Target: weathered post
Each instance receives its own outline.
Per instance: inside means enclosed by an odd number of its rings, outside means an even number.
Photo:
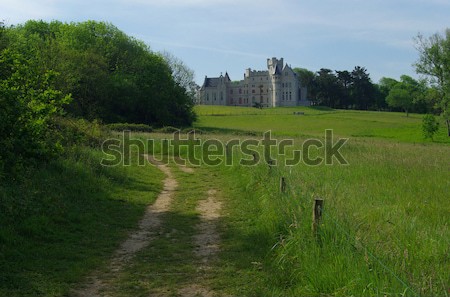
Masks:
[[[280,192],[283,193],[285,192],[286,188],[286,182],[284,177],[280,177]]]
[[[314,200],[313,211],[312,228],[313,236],[317,236],[320,221],[322,216],[324,203],[324,200],[319,198],[317,198]]]

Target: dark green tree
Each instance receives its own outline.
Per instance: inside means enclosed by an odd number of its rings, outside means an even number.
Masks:
[[[372,107],[375,97],[375,87],[371,81],[370,76],[366,68],[358,66],[357,65],[351,73],[352,79],[352,88],[351,93],[352,101],[356,109],[366,110]]]

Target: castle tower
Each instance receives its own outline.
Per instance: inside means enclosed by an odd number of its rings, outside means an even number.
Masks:
[[[270,79],[272,84],[271,91],[271,99],[272,107],[280,106],[280,104],[281,98],[280,100],[282,90],[281,85],[282,74],[283,66],[283,57],[279,60],[274,57],[270,59],[267,59],[267,65]]]

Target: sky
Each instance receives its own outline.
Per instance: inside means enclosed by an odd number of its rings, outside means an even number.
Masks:
[[[398,79],[403,73],[417,78],[413,64],[418,60],[418,53],[414,45],[414,38],[419,33],[428,36],[437,32],[442,33],[450,24],[450,0],[262,0],[42,0],[0,0],[0,19],[8,25],[16,25],[31,19],[50,21],[77,22],[91,20],[110,22],[124,32],[147,43],[153,51],[167,51],[179,58],[195,72],[195,80],[201,86],[205,76],[214,77],[227,72],[232,80],[242,80],[246,69],[267,70],[267,58],[275,57],[281,58],[292,67],[299,67],[317,71],[321,68],[336,70],[351,70],[356,66],[365,67],[375,83],[383,76]]]

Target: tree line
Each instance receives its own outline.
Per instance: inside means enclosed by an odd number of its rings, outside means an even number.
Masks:
[[[308,88],[308,95],[313,104],[343,109],[376,110],[405,111],[408,117],[409,112],[436,114],[440,114],[445,120],[450,137],[449,101],[450,95],[450,28],[443,34],[436,33],[429,37],[425,37],[419,34],[415,39],[416,47],[419,53],[419,59],[415,64],[416,72],[424,77],[418,80],[406,75],[402,75],[399,80],[392,78],[384,77],[377,83],[373,83],[366,68],[357,66],[352,71],[344,70],[340,71],[323,68],[316,72],[301,68],[293,68],[298,75],[301,85]]]
[[[192,89],[187,80],[193,79],[193,72],[178,59],[172,56],[153,52],[145,43],[127,35],[110,23],[90,21],[75,23],[29,21],[23,24],[7,27],[0,22],[0,124],[1,144],[0,165],[20,155],[45,155],[60,150],[61,146],[55,136],[55,118],[61,116],[112,123],[117,122],[146,124],[154,126],[190,126],[194,120]],[[179,75],[183,71],[184,76]]]
[[[309,70],[300,68],[293,69],[298,75],[301,85],[308,87],[308,94],[310,99],[314,105],[318,105],[341,109],[374,110],[403,110],[408,113],[410,112],[425,113],[430,112],[432,109],[427,100],[427,95],[428,87],[425,80],[418,80],[406,75],[402,75],[400,80],[384,77],[380,79],[379,83],[373,83],[366,68],[357,66],[351,71],[344,70],[342,71],[337,70],[335,71],[323,68],[315,73]]]

